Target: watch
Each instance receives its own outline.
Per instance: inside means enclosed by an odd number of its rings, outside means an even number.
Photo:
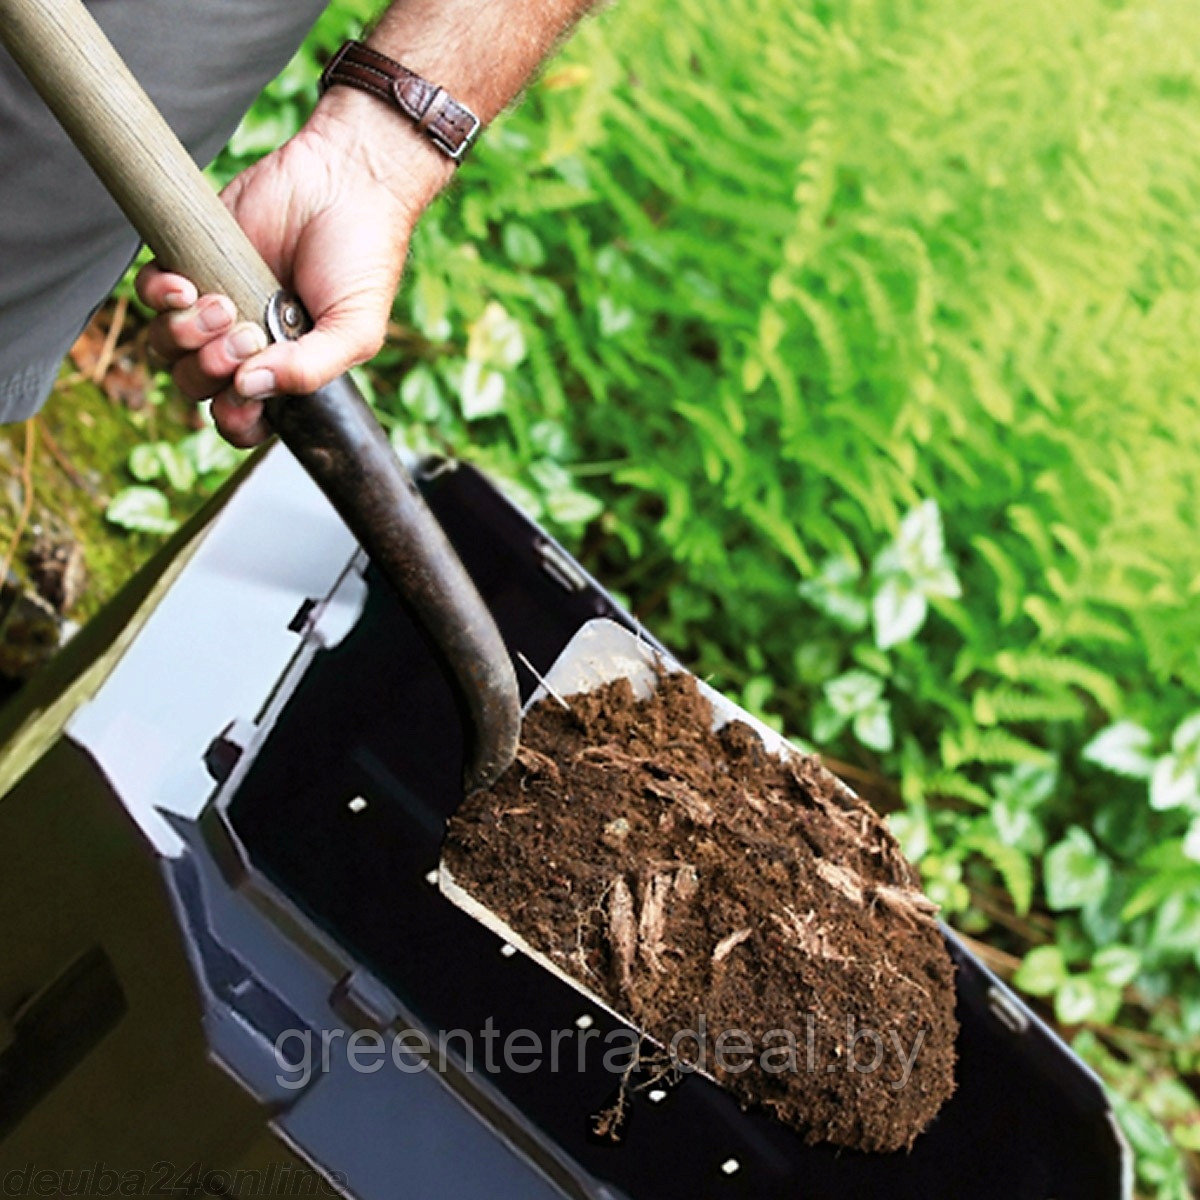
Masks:
[[[319,81],[322,94],[333,85],[350,86],[369,93],[395,108],[411,121],[442,152],[457,163],[461,161],[477,136],[482,123],[471,110],[456,100],[443,88],[425,79],[396,61],[356,40],[350,40],[343,44],[326,66]]]

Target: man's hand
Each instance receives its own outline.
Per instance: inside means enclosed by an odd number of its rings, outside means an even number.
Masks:
[[[302,297],[316,328],[297,342],[269,345],[258,326],[236,322],[234,304],[222,295],[198,297],[190,281],[149,264],[138,276],[137,289],[143,301],[160,313],[149,329],[151,349],[171,363],[173,376],[183,393],[196,400],[213,397],[212,413],[219,429],[235,446],[252,446],[269,436],[261,402],[266,395],[309,393],[374,355],[381,346],[414,222],[452,170],[448,161],[414,132],[409,135],[390,113],[370,97],[332,89],[303,130],[288,143],[234,179],[222,197],[282,285]]]
[[[267,346],[255,325],[235,324],[233,304],[222,296],[199,297],[190,281],[148,266],[139,276],[138,295],[159,313],[150,329],[151,348],[172,363],[175,379],[186,394],[197,399],[214,396],[213,414],[220,431],[237,446],[250,446],[268,437],[261,401],[266,395],[310,392],[374,355],[381,344],[415,220],[453,174],[453,164],[409,123],[374,97],[339,85],[325,93],[305,128],[288,143],[234,180],[223,198],[284,287],[300,296],[317,327],[297,342]],[[486,124],[514,97],[554,43],[593,1],[585,0],[394,0],[370,38],[370,45],[446,88]]]

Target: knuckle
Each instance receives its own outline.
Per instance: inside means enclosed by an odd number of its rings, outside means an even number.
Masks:
[[[385,332],[383,328],[361,331],[353,346],[352,363],[356,365],[369,361],[378,355],[383,348],[385,337]]]
[[[233,372],[224,340],[216,339],[200,347],[195,355],[198,366],[202,372],[215,382],[219,381],[220,386],[224,386]]]
[[[314,364],[305,359],[294,364],[288,383],[288,389],[295,394],[306,394],[317,391],[325,382],[323,375]]]
[[[238,449],[251,449],[266,439],[267,434],[261,419],[246,425],[232,425],[227,422],[218,422],[218,430],[231,445]]]

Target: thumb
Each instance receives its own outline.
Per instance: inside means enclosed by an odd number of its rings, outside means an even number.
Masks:
[[[316,391],[351,368],[373,358],[382,347],[389,304],[380,312],[377,305],[331,308],[319,318],[313,330],[293,342],[277,342],[242,364],[233,379],[237,393],[248,399],[261,399],[271,395],[301,395]]]

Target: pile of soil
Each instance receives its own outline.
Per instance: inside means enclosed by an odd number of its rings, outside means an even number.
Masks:
[[[908,1148],[954,1090],[955,1038],[953,966],[916,874],[876,813],[809,756],[776,759],[749,726],[736,721],[713,733],[711,708],[689,674],[662,674],[652,697],[639,703],[626,679],[569,699],[570,711],[548,698],[526,715],[518,760],[492,790],[472,797],[451,820],[443,856],[456,881],[550,959],[664,1047],[682,1030],[705,1030],[703,1068],[748,1106],[761,1106],[814,1141],[879,1152]],[[745,1031],[754,1050],[739,1057],[728,1052],[747,1041],[727,1034],[723,1056],[716,1041],[724,1030]],[[679,1057],[695,1063],[699,1041],[682,1038]],[[789,1062],[785,1029],[796,1049]]]

